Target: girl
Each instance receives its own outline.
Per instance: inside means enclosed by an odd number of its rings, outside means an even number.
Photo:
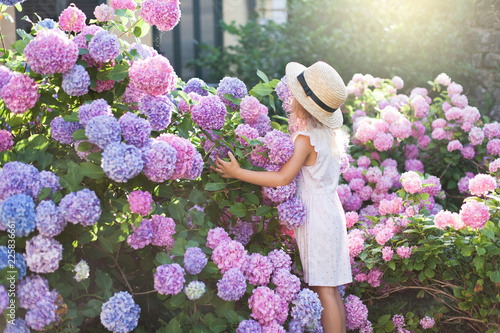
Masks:
[[[325,333],[333,333],[346,332],[344,305],[338,290],[337,286],[352,282],[345,216],[344,211],[336,191],[340,174],[341,158],[348,140],[340,128],[343,122],[342,114],[339,108],[347,97],[345,84],[339,74],[330,66],[323,62],[318,62],[307,68],[300,64],[292,62],[286,66],[287,83],[294,97],[292,104],[291,129],[299,129],[293,133],[294,153],[288,162],[283,165],[279,171],[253,171],[240,168],[233,155],[229,153],[230,163],[217,157],[216,168],[211,167],[225,178],[234,178],[261,186],[273,187],[287,185],[302,171],[297,184],[297,195],[306,207],[306,222],[294,231],[304,272],[304,280],[319,296],[324,309],[322,313],[322,325]]]

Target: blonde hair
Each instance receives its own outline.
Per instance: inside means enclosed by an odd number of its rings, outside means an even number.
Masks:
[[[289,123],[290,132],[303,131],[315,132],[317,131],[328,134],[330,140],[329,144],[334,154],[339,155],[347,152],[349,148],[349,134],[345,128],[332,129],[322,123],[310,113],[300,104],[296,98],[293,98],[291,105],[291,109]],[[299,112],[301,112],[304,118],[297,117]]]

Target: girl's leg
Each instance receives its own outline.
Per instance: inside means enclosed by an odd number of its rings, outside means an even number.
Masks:
[[[337,287],[311,286],[312,290],[316,292],[319,296],[323,309],[321,320],[324,331],[324,333],[346,333],[345,318],[345,314],[344,305],[340,297]]]

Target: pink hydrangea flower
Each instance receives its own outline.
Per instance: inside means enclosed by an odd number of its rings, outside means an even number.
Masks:
[[[247,252],[244,248],[242,244],[236,241],[232,241],[225,242],[221,242],[214,250],[212,254],[212,259],[214,263],[218,266],[222,273],[224,273],[231,268],[241,268],[245,262]]]
[[[354,295],[350,295],[345,298],[346,304],[345,302],[346,322],[346,326],[348,330],[353,330],[358,329],[366,325],[368,317],[368,310],[366,306],[362,302],[359,297]]]
[[[181,292],[184,286],[185,280],[185,271],[179,264],[175,263],[173,264],[168,264],[162,265],[157,267],[156,273],[154,275],[154,287],[160,294],[167,295],[175,295]]]
[[[137,4],[135,0],[111,0],[110,3],[111,7],[115,10],[120,9],[128,9],[134,11],[137,6]]]
[[[127,199],[130,205],[130,210],[134,213],[140,214],[140,215],[144,216],[148,215],[151,210],[153,201],[150,193],[146,191],[138,190],[131,192]]]
[[[373,142],[376,149],[381,152],[384,151],[391,149],[394,143],[394,136],[389,133],[387,133],[379,132],[376,136]]]
[[[453,107],[446,111],[445,112],[445,117],[448,121],[455,120],[461,120],[463,113],[462,109],[461,109],[457,107]]]
[[[431,125],[432,129],[440,128],[444,128],[447,124],[446,120],[442,118],[438,118],[434,120]]]
[[[429,143],[430,143],[431,139],[428,135],[424,135],[424,136],[418,138],[417,145],[421,148],[425,150],[425,148],[426,150]]]
[[[365,156],[360,156],[357,161],[357,165],[362,168],[368,168],[370,166],[371,162],[370,158],[369,158]]]
[[[63,30],[67,32],[80,32],[86,25],[85,23],[86,17],[85,13],[73,5],[69,5],[66,9],[62,11],[59,17],[59,27]]]
[[[461,178],[458,183],[458,188],[460,192],[464,194],[469,193],[469,181],[475,176],[471,173],[469,173],[465,175],[467,176]]]
[[[349,232],[348,236],[348,240],[350,257],[353,258],[359,255],[364,248],[364,244],[365,238],[362,231],[358,229],[354,229]]]
[[[494,191],[497,187],[497,183],[495,179],[491,176],[486,174],[477,174],[474,178],[470,179],[469,184],[469,189],[472,195],[481,196],[486,195],[490,192]]]
[[[350,188],[354,191],[358,191],[362,189],[365,185],[365,180],[361,178],[353,178],[349,183]]]
[[[497,158],[497,159],[490,163],[489,166],[489,171],[490,173],[494,173],[498,172],[498,171],[500,167],[500,158]]]
[[[423,162],[417,159],[409,159],[405,161],[405,169],[408,171],[417,171],[421,173],[424,173],[424,167]]]
[[[261,113],[260,109],[260,105],[261,105],[258,99],[253,96],[248,95],[244,97],[243,98],[240,103],[240,114],[241,118],[247,122],[255,122]]]
[[[208,231],[207,240],[206,246],[212,249],[214,249],[222,243],[231,241],[231,239],[228,234],[224,229],[220,227],[215,227],[217,228],[211,229]]]
[[[367,121],[363,121],[359,126],[355,132],[355,137],[362,143],[366,143],[371,140],[372,140],[377,136],[378,132],[378,131],[375,126],[374,126],[370,123]]]
[[[412,171],[404,172],[401,176],[401,181],[406,192],[413,194],[420,192],[422,189],[422,183],[420,177],[416,172]]]
[[[484,136],[489,140],[490,140],[494,138],[500,137],[500,123],[496,122],[492,122],[494,123],[489,123],[484,125],[483,132],[484,130]]]
[[[475,107],[469,106],[465,106],[463,112],[463,121],[469,123],[473,124],[477,122],[480,118],[481,115],[480,114],[479,110]]]
[[[13,113],[17,114],[24,113],[33,107],[34,107],[40,96],[38,90],[38,86],[35,80],[26,75],[19,73],[15,73],[7,84],[3,88],[1,91],[1,97],[6,105]]]
[[[434,220],[434,224],[435,224],[437,228],[442,229],[442,230],[449,226],[456,227],[454,226],[459,226],[462,224],[456,220],[460,220],[460,216],[456,213],[454,213],[444,210],[435,215]],[[457,228],[455,229],[459,229],[461,228]]]
[[[423,329],[429,329],[433,327],[435,323],[435,320],[432,318],[428,316],[425,316],[425,317],[421,319],[420,324],[421,325]]]
[[[180,19],[181,15],[179,0],[145,0],[141,6],[141,16],[144,20],[146,22],[151,25],[156,25],[159,30],[164,31],[169,31],[173,29],[178,23]]]
[[[451,82],[451,78],[446,74],[445,73],[441,73],[435,78],[435,82],[442,85],[447,86],[449,86]]]
[[[492,155],[499,156],[500,154],[500,139],[491,139],[487,144],[487,148],[486,146],[487,152],[487,153]],[[2,93],[3,95],[3,90]]]
[[[266,257],[258,253],[254,253],[250,255],[247,255],[245,261],[243,265],[243,272],[245,277],[251,285],[258,286],[266,285],[269,283],[273,268],[272,262]]]
[[[345,213],[346,221],[346,226],[347,228],[351,228],[357,221],[358,223],[358,213],[356,212],[347,212]]]
[[[96,18],[99,22],[111,21],[114,19],[115,15],[115,10],[111,7],[105,4],[101,4],[101,5],[95,7],[94,12],[94,14]]]
[[[405,258],[409,258],[412,252],[412,248],[411,247],[403,246],[399,246],[401,247],[397,247],[396,251],[400,258],[405,259]]]
[[[458,94],[454,94],[456,95],[452,95],[451,98],[452,104],[453,104],[459,108],[463,109],[464,108],[467,106],[468,106],[468,100],[466,96],[464,95]]]
[[[377,233],[375,238],[378,244],[382,246],[394,236],[394,232],[392,229],[388,228],[383,228]]]
[[[404,139],[408,138],[411,134],[411,123],[408,119],[404,118],[402,118],[392,123],[390,127],[390,131],[395,138]]]
[[[391,260],[392,260],[394,252],[390,247],[386,246],[382,249],[382,256],[383,260],[387,262]]]
[[[465,225],[477,230],[478,229],[482,229],[490,217],[489,209],[484,203],[475,201],[466,201],[462,206],[459,213],[461,219]]]
[[[156,55],[158,56],[135,60],[129,70],[130,86],[132,88],[153,96],[157,96],[165,94],[173,90],[177,81],[177,76],[175,73],[173,68],[167,58],[161,55]]]
[[[450,97],[456,94],[460,94],[463,92],[463,88],[461,85],[454,82],[453,82],[449,84],[447,89],[448,95]]]
[[[377,267],[375,268],[370,270],[367,277],[367,282],[374,288],[375,288],[379,287],[381,283],[381,279],[383,275],[383,271],[379,268]]]
[[[271,323],[272,321],[276,319],[276,309],[277,305],[275,296],[276,296],[275,292],[267,287],[261,286],[253,290],[252,295],[248,301],[249,307],[252,311],[251,316],[256,320],[262,325],[266,325]]]
[[[451,104],[446,101],[445,101],[442,106],[442,110],[445,112],[449,110],[452,107]]]
[[[449,152],[454,152],[452,151],[457,150],[461,151],[463,148],[463,147],[462,143],[458,140],[454,140],[449,142],[447,148]]]
[[[368,169],[365,175],[366,179],[370,182],[373,183],[377,183],[380,178],[382,175],[382,171],[377,167],[372,167]]]
[[[414,110],[415,117],[420,119],[425,117],[428,115],[429,111],[429,105],[423,96],[419,95],[412,99],[411,104]]]
[[[390,124],[391,124],[401,119],[403,116],[399,111],[399,110],[394,107],[389,105],[390,106],[386,106],[382,111],[381,109],[381,118]]]
[[[475,126],[471,128],[471,129],[469,132],[469,140],[471,144],[475,146],[477,145],[481,145],[483,141],[485,136],[483,130],[480,128]]]
[[[9,131],[5,130],[0,130],[0,152],[10,150],[12,150],[13,146],[13,139],[12,135]]]
[[[397,76],[394,76],[391,80],[396,90],[399,90],[403,88],[404,84],[404,82],[401,77]]]

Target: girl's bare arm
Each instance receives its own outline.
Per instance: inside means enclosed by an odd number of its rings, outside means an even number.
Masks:
[[[217,156],[216,167],[217,168],[211,167],[211,169],[220,173],[223,178],[234,178],[261,186],[274,187],[288,185],[296,176],[306,160],[313,150],[308,137],[303,135],[299,135],[294,142],[294,152],[290,160],[283,165],[279,171],[254,171],[241,168],[231,152],[229,154],[230,162],[224,161]]]

